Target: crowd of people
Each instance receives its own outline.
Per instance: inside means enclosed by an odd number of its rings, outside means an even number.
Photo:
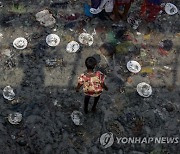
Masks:
[[[92,107],[92,111],[95,112],[96,110],[96,106],[103,90],[103,89],[108,90],[108,89],[104,82],[105,78],[105,76],[102,72],[98,71],[94,71],[94,69],[97,64],[97,63],[96,59],[92,57],[88,57],[85,62],[86,68],[87,66],[87,71],[80,75],[78,79],[78,84],[76,88],[77,93],[80,89],[82,86],[85,95],[84,102],[84,111],[87,115],[88,111],[88,104],[91,97],[94,97],[94,103]],[[92,17],[100,17],[105,16],[114,21],[125,20],[127,19],[128,13],[131,6],[135,1],[136,0],[91,0],[91,6],[87,7],[87,4],[85,12],[87,16]],[[148,22],[150,22],[154,21],[161,10],[161,0],[143,0],[141,6],[139,10],[139,16],[143,19]],[[88,10],[90,12],[87,12],[87,8]],[[100,15],[102,16],[97,16]]]
[[[97,16],[100,14],[101,14],[105,13],[111,20],[116,21],[122,20],[126,20],[128,13],[129,10],[131,6],[135,1],[136,0],[91,0],[91,7],[90,5],[89,10],[88,14],[86,9],[86,15],[93,17],[93,16]],[[140,8],[139,15],[140,16],[145,20],[148,22],[151,22],[155,20],[158,14],[161,10],[161,1],[163,0],[142,0]]]

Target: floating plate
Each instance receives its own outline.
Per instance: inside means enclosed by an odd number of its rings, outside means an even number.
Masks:
[[[67,44],[66,51],[70,53],[74,53],[78,51],[80,47],[80,45],[75,41],[71,41],[71,42]]]
[[[49,34],[46,38],[46,43],[50,46],[56,46],[60,43],[60,39],[58,35],[54,34]]]
[[[93,43],[93,36],[87,33],[81,33],[79,36],[79,42],[85,45],[91,46]]]
[[[173,4],[171,3],[166,3],[165,8],[165,12],[169,15],[173,15],[177,13],[178,11],[177,7]]]
[[[71,118],[75,125],[82,125],[84,120],[83,115],[81,112],[77,111],[73,111],[71,115]]]
[[[127,64],[127,68],[130,72],[137,73],[141,70],[141,68],[140,64],[136,61],[129,61]]]
[[[18,112],[15,112],[8,115],[8,121],[12,124],[16,124],[14,125],[19,124],[20,121],[21,123],[22,118],[22,114]]]
[[[13,88],[9,87],[11,86],[6,86],[3,90],[3,97],[8,100],[12,101],[15,97],[15,92],[14,94]]]
[[[150,85],[144,82],[142,82],[138,84],[137,87],[137,91],[140,96],[145,97],[149,97],[152,93],[152,89]]]
[[[27,47],[27,43],[28,43],[26,39],[22,37],[18,37],[20,38],[16,38],[13,42],[13,46],[17,49],[25,49]]]

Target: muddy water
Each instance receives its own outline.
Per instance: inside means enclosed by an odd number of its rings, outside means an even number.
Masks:
[[[168,145],[164,147],[161,145],[132,145],[124,146],[115,144],[111,147],[107,149],[103,149],[99,142],[99,138],[104,132],[112,131],[116,135],[123,130],[123,135],[140,136],[178,136],[179,124],[179,87],[180,83],[179,78],[180,73],[179,62],[179,31],[177,27],[174,23],[179,24],[179,14],[171,17],[164,13],[153,23],[148,24],[152,32],[148,35],[137,35],[137,31],[134,30],[126,23],[128,30],[126,34],[132,39],[129,41],[139,49],[141,53],[134,51],[128,51],[129,45],[123,50],[129,53],[117,54],[114,56],[115,66],[107,67],[113,62],[99,53],[99,48],[102,43],[109,42],[115,46],[124,42],[122,38],[115,38],[118,29],[111,29],[113,22],[108,20],[104,21],[97,18],[87,20],[83,13],[83,3],[79,1],[71,1],[66,7],[65,5],[54,8],[50,7],[50,2],[41,0],[37,2],[31,1],[26,2],[21,1],[18,9],[13,7],[12,1],[2,1],[3,7],[0,8],[0,32],[2,35],[0,39],[0,90],[0,137],[1,153],[9,154],[14,153],[46,153],[56,154],[65,153],[119,153],[123,151],[125,153],[148,153],[160,150],[172,153],[176,153],[178,146],[174,145]],[[107,83],[109,91],[103,93],[98,105],[98,109],[96,115],[91,113],[85,116],[85,120],[82,126],[75,126],[71,119],[70,115],[75,110],[80,110],[83,114],[83,94],[74,92],[74,87],[77,81],[77,76],[85,70],[84,61],[86,57],[95,55],[100,61],[98,68],[107,75]],[[93,33],[96,28],[96,33],[93,45],[89,47],[81,44],[80,52],[72,54],[66,53],[66,47],[67,43],[73,40],[78,41],[79,34],[83,32]],[[56,24],[50,28],[44,27],[35,20],[35,14],[40,11],[48,8],[56,19]],[[152,86],[153,92],[152,96],[148,98],[143,98],[138,95],[136,91],[136,85],[143,80]],[[130,73],[126,68],[126,62],[131,59],[136,60],[140,63],[144,71],[137,74]],[[3,88],[10,84],[14,89],[16,96],[13,104],[3,98],[2,93]],[[11,125],[6,118],[10,112],[20,112],[23,116],[22,122],[18,125]],[[165,39],[169,39],[173,41],[173,47],[167,54],[159,53],[158,44]],[[49,47],[45,41],[46,36],[51,33],[55,33],[60,37],[61,41],[57,47]],[[21,36],[25,37],[28,42],[27,48],[23,50],[18,50],[13,47],[12,43],[14,39]],[[47,67],[45,60],[54,58],[58,59],[59,63],[53,67]],[[79,13],[79,19],[69,21],[66,17],[72,14]],[[138,2],[133,5],[131,11],[138,10]],[[9,57],[4,54],[7,49],[11,51],[11,56]],[[137,127],[137,122],[139,118],[144,120]],[[171,111],[167,108],[167,104],[172,107]],[[119,76],[123,78],[124,83],[120,80]]]

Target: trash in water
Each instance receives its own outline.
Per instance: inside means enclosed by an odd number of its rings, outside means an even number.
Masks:
[[[49,34],[46,38],[46,43],[50,46],[56,46],[60,43],[60,39],[58,35],[54,34]]]
[[[158,53],[163,56],[167,56],[169,54],[168,51],[163,49],[164,48],[159,47],[158,49]]]
[[[140,96],[145,97],[149,97],[152,93],[152,89],[150,85],[144,82],[142,82],[138,84],[137,87],[137,91]]]
[[[101,145],[105,148],[107,148],[111,146],[112,146],[112,145],[114,142],[114,138],[113,133],[109,132],[110,133],[103,133],[105,134],[101,135],[100,140]]]
[[[27,47],[27,43],[28,43],[26,39],[22,37],[18,37],[20,38],[16,38],[13,42],[13,46],[17,49],[25,49]]]
[[[6,86],[3,90],[3,97],[6,99],[11,101],[12,100],[15,98],[15,94],[12,87],[10,86]]]
[[[171,71],[173,69],[171,67],[167,66],[163,66],[165,69]]]
[[[16,124],[14,125],[19,124],[20,121],[21,123],[22,118],[22,114],[18,112],[15,112],[8,115],[8,121],[12,124]]]
[[[81,112],[77,111],[73,111],[71,115],[71,118],[75,125],[82,125],[84,120],[83,114]]]
[[[170,3],[167,3],[165,6],[165,12],[169,15],[173,15],[177,13],[178,13],[178,9],[177,8],[174,4]]]
[[[53,26],[56,22],[55,18],[51,15],[53,14],[49,14],[51,13],[47,10],[45,10],[38,12],[35,16],[37,21],[39,21],[41,25],[45,26],[46,27]]]
[[[87,33],[81,33],[79,36],[79,42],[82,44],[91,46],[93,43],[93,39],[92,35],[91,35]]]
[[[60,106],[62,105],[58,103],[58,100],[54,100],[53,102],[54,106],[62,107]]]
[[[113,56],[114,52],[115,54],[115,49],[113,45],[109,43],[105,43],[101,45],[100,48],[100,52],[105,56]]]
[[[71,42],[67,44],[66,51],[69,53],[74,53],[78,51],[80,47],[79,43],[78,43],[75,41],[71,41]]]
[[[48,59],[45,61],[46,65],[46,66],[51,67],[57,64],[57,59],[55,58],[53,59]]]
[[[8,57],[11,57],[12,55],[12,51],[10,49],[6,49],[1,53],[4,55]]]
[[[165,109],[169,112],[173,112],[176,108],[174,104],[172,103],[168,103],[164,105]]]
[[[151,67],[144,67],[141,69],[141,73],[149,73],[150,74],[154,72],[154,69]]]
[[[136,61],[132,61],[134,60],[130,61],[127,63],[127,68],[130,72],[134,73],[138,73],[141,69],[141,68],[140,64]]]
[[[16,66],[16,62],[14,58],[13,60],[11,57],[5,62],[5,66],[9,67],[7,68],[12,68]]]
[[[163,40],[159,43],[159,47],[167,51],[170,51],[172,49],[173,45],[173,44],[172,40],[170,40],[166,39],[168,40]]]
[[[78,13],[74,13],[70,15],[61,15],[60,13],[59,17],[67,21],[76,21],[80,16],[80,14]]]
[[[116,53],[123,54],[125,54],[129,52],[129,48],[130,49],[134,48],[134,44],[129,41],[124,41],[126,42],[119,43],[116,47]]]
[[[127,22],[132,26],[132,28],[136,30],[136,28],[137,30],[139,26],[141,21],[141,20],[137,18],[139,17],[132,15],[131,15],[127,18]]]

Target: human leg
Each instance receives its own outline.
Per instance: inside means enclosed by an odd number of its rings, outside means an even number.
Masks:
[[[92,107],[92,111],[95,112],[96,110],[96,106],[99,100],[100,96],[100,95],[94,98],[94,103]]]
[[[88,107],[89,101],[91,96],[85,95],[84,102],[84,111],[87,115],[88,111]]]

